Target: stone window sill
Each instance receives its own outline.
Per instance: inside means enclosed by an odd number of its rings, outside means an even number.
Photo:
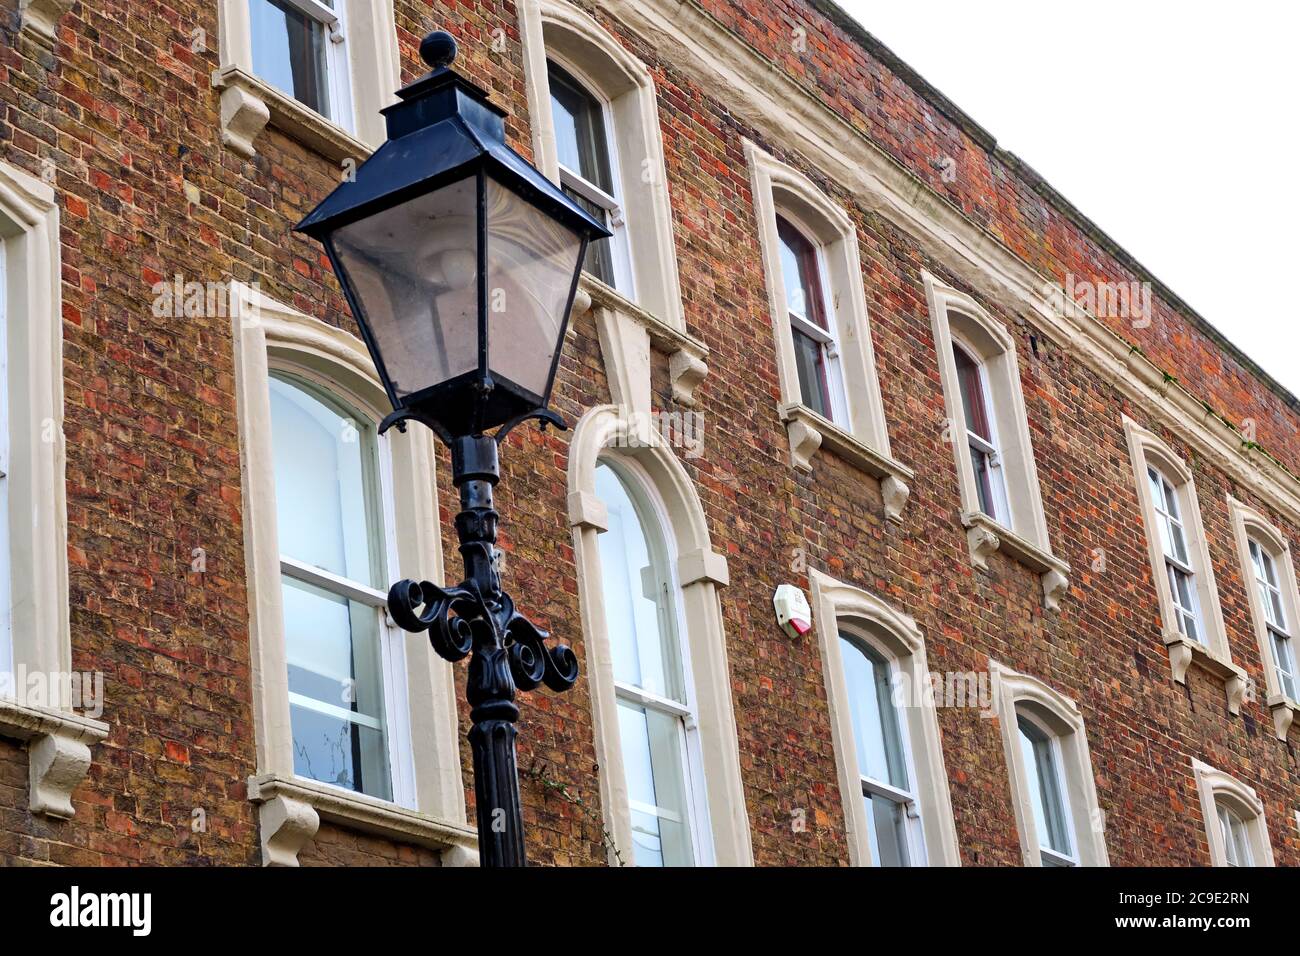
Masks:
[[[213,72],[211,80],[212,86],[221,92],[222,142],[241,155],[250,159],[257,153],[254,143],[268,123],[329,160],[340,164],[349,159],[360,165],[373,150],[350,133],[293,98],[237,66],[232,65]]]
[[[9,698],[0,698],[0,736],[27,742],[29,755],[30,810],[34,813],[58,819],[70,819],[74,814],[71,795],[84,779],[91,764],[91,746],[105,739],[109,732],[108,724],[76,713],[28,705]]]
[[[261,838],[264,866],[298,866],[298,851],[316,834],[322,820],[403,843],[418,845],[442,851],[443,866],[478,866],[477,833],[466,825],[448,822],[395,804],[306,779],[268,774],[248,778],[249,800],[259,805]]]
[[[1070,566],[1049,552],[1016,533],[982,512],[965,512],[960,518],[967,531],[968,543],[973,564],[983,570],[988,570],[988,557],[995,552],[1000,552],[1040,575],[1043,592],[1044,607],[1048,610],[1057,610],[1069,589]]]
[[[907,466],[877,451],[805,405],[796,402],[781,405],[778,411],[782,421],[786,424],[790,440],[792,464],[800,470],[811,471],[811,458],[821,448],[880,481],[885,514],[889,520],[899,521],[910,494],[909,482],[913,479],[913,472]]]
[[[575,301],[574,314],[579,316],[592,307],[601,307],[618,313],[646,329],[655,348],[669,356],[669,369],[673,400],[686,408],[695,406],[695,389],[707,374],[708,347],[702,342],[642,308],[614,289],[584,272],[580,280],[578,296]]]
[[[1272,716],[1277,738],[1286,742],[1288,736],[1288,732],[1297,714],[1300,714],[1300,703],[1282,694],[1269,696],[1266,702]]]
[[[1223,680],[1229,712],[1233,715],[1240,714],[1247,684],[1246,671],[1204,644],[1188,639],[1180,633],[1167,633],[1163,639],[1169,653],[1173,678],[1176,683],[1186,684],[1186,675],[1191,666],[1196,665],[1209,674]]]

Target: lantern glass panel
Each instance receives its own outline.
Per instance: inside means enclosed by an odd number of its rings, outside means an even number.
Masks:
[[[368,327],[396,397],[401,401],[436,385],[478,370],[478,285],[477,178],[472,176],[335,230],[333,237],[334,252],[353,289],[355,305],[364,315],[358,316]]]
[[[503,379],[544,401],[547,396],[553,363],[559,348],[570,294],[581,264],[582,240],[577,233],[488,176],[486,183],[489,352],[489,364],[494,378]]]

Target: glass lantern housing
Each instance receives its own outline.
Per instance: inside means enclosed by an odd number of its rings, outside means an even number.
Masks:
[[[487,101],[487,93],[448,68],[456,49],[447,35],[433,34],[420,51],[434,71],[399,92],[401,102],[385,110],[389,139],[296,228],[323,243],[394,408],[394,418],[411,417],[426,423],[446,441],[483,432],[547,407],[587,244],[610,233],[504,142],[504,112]]]

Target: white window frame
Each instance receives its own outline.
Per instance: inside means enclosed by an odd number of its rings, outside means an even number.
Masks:
[[[280,554],[281,575],[371,609],[377,617],[384,724],[355,720],[359,715],[340,710],[349,720],[383,731],[390,778],[391,802],[414,810],[416,806],[410,712],[405,676],[408,671],[405,633],[388,617],[386,592]],[[393,466],[388,435],[376,436],[375,449],[378,482],[373,491],[377,498],[379,527],[367,530],[380,536],[384,575],[393,578],[392,569],[399,567],[395,513],[393,507]],[[358,416],[371,414],[360,397],[349,393],[323,375],[289,360],[271,361],[268,371],[297,380],[292,387],[309,386],[305,394],[322,393],[332,402]],[[289,693],[289,703],[322,713],[321,702]],[[336,786],[325,781],[311,781],[324,787]],[[336,788],[349,795],[355,791]]]
[[[843,582],[815,569],[808,570],[812,608],[821,656],[835,757],[849,845],[849,861],[852,866],[872,866],[868,829],[870,825],[863,802],[864,785],[881,786],[862,775],[858,761],[840,641],[841,631],[869,641],[897,670],[897,682],[911,694],[897,707],[912,791],[909,795],[895,791],[889,795],[913,799],[913,810],[919,817],[920,833],[915,836],[913,865],[961,866],[934,697],[921,689],[930,687],[924,635],[913,619],[866,590]]]
[[[1006,482],[1003,468],[1001,444],[987,365],[976,350],[967,345],[959,338],[954,338],[953,347],[960,350],[971,363],[975,371],[981,399],[988,422],[990,434],[989,440],[970,430],[963,418],[953,425],[964,429],[968,446],[973,444],[989,459],[990,479],[990,492],[993,496],[994,514],[988,516],[1005,527],[1010,527],[1012,520]],[[975,498],[978,504],[978,486]],[[961,400],[966,401],[963,393]]]
[[[629,303],[631,312],[641,311],[673,331],[684,332],[685,327],[656,91],[650,71],[590,16],[564,0],[521,0],[518,7],[535,165],[556,184],[564,182],[558,162],[546,61],[553,60],[585,84],[598,101],[608,104],[607,135],[614,177],[622,191],[609,198],[618,202],[626,223],[628,285],[612,291],[591,277],[586,278],[614,298]]]
[[[851,622],[841,625],[840,636],[869,646],[883,659],[889,671],[890,705],[894,707],[899,726],[899,745],[910,787],[906,790],[870,776],[858,767],[860,786],[859,802],[866,796],[880,796],[902,806],[905,817],[904,828],[908,866],[929,865],[925,845],[923,815],[918,794],[918,781],[911,740],[911,732],[905,708],[891,698],[901,680],[907,680],[906,675],[895,656],[879,641],[873,638],[867,630],[854,626]],[[840,645],[842,669],[843,649]],[[856,740],[853,757],[856,761]],[[866,819],[866,825],[871,827],[871,821]]]
[[[393,102],[401,80],[393,0],[336,0],[337,10],[315,0],[288,0],[284,1],[327,27],[327,83],[333,117],[325,117],[256,75],[253,63],[249,0],[219,0],[219,67],[212,75],[212,86],[221,91],[221,118],[224,144],[248,159],[257,153],[255,142],[269,123],[334,162],[361,162],[386,139],[386,125],[380,110]]]
[[[1239,715],[1247,684],[1245,671],[1232,661],[1212,562],[1193,475],[1185,462],[1157,436],[1125,415],[1122,419],[1131,456],[1151,570],[1159,607],[1163,641],[1169,652],[1174,682],[1185,684],[1192,663],[1223,682],[1230,713]],[[1178,626],[1178,608],[1173,595],[1167,562],[1158,528],[1162,519],[1150,489],[1149,467],[1165,477],[1172,484],[1179,503],[1189,561],[1204,638],[1201,642],[1187,638]]]
[[[651,476],[637,461],[626,456],[605,454],[598,459],[599,463],[614,470],[634,504],[639,500],[657,526],[652,533],[657,533],[666,552],[663,556],[665,580],[672,592],[673,632],[670,637],[678,643],[676,649],[681,666],[685,704],[616,680],[613,684],[616,698],[672,716],[679,722],[682,749],[684,798],[686,803],[694,866],[711,866],[716,862],[709,816],[705,768],[700,728],[698,699],[693,674],[690,649],[684,641],[687,625],[683,612],[675,549],[671,536],[668,511],[656,492]],[[641,812],[658,815],[656,808],[637,803],[635,808]],[[613,735],[619,734],[616,724],[609,732]]]
[[[993,681],[994,707],[1000,728],[1023,864],[1030,867],[1043,866],[1042,853],[1048,852],[1038,834],[1030,788],[1030,775],[1024,764],[1018,719],[1022,713],[1051,736],[1058,756],[1062,799],[1071,827],[1075,853],[1071,864],[1085,866],[1109,866],[1105,836],[1105,817],[1099,806],[1085,723],[1076,703],[1039,679],[1016,671],[996,661],[990,661],[989,669]]]
[[[8,506],[5,568],[9,578],[10,600],[6,606],[11,634],[10,660],[0,663],[0,736],[27,744],[29,768],[29,808],[33,813],[64,820],[75,814],[71,796],[91,768],[92,747],[108,735],[109,724],[73,710],[89,702],[68,699],[72,667],[65,467],[61,255],[58,201],[52,185],[0,161],[0,243],[4,253],[3,318],[7,458],[5,464]],[[29,676],[44,676],[38,683],[46,692],[33,699],[27,692]]]
[[[893,458],[878,378],[866,303],[856,225],[850,216],[804,175],[747,139],[744,144],[749,169],[776,351],[780,399],[778,410],[790,440],[791,466],[811,472],[813,456],[822,448],[879,480],[884,511],[888,518],[900,520],[914,472]],[[832,404],[840,406],[834,420],[821,415],[805,404],[799,382],[792,325],[781,260],[778,216],[790,221],[817,248],[828,332],[807,323],[815,338],[831,338],[838,352],[837,360],[827,364],[838,367],[839,388],[831,383]]]
[[[1046,721],[1029,710],[1016,710],[1017,734],[1021,732],[1017,723],[1022,719],[1032,724],[1038,732],[1042,734],[1048,747],[1053,771],[1060,789],[1061,803],[1059,808],[1068,827],[1067,836],[1071,845],[1071,852],[1066,854],[1051,848],[1037,831],[1037,822],[1035,818],[1035,837],[1038,841],[1040,862],[1044,857],[1049,857],[1060,867],[1080,866],[1079,841],[1072,809],[1064,766],[1063,753],[1060,737]],[[1026,767],[1026,787],[1033,786]]]
[[[1275,861],[1267,827],[1265,808],[1255,790],[1228,774],[1217,769],[1198,759],[1192,759],[1193,776],[1203,816],[1211,863],[1215,867],[1231,866],[1218,811],[1221,803],[1235,812],[1246,826],[1254,867],[1274,867]]]
[[[744,793],[719,590],[730,582],[726,559],[712,549],[706,518],[691,479],[665,439],[643,418],[627,415],[620,406],[606,405],[589,409],[575,427],[570,445],[568,478],[570,523],[573,535],[587,678],[591,695],[602,810],[609,839],[608,856],[611,865],[628,865],[635,861],[624,764],[618,737],[617,695],[604,604],[598,536],[608,529],[608,510],[595,491],[596,464],[616,456],[621,463],[635,462],[664,509],[663,533],[675,555],[683,660],[694,694],[692,710],[696,716],[712,861],[720,866],[753,866],[751,834]]]
[[[1277,528],[1257,510],[1229,495],[1228,505],[1261,662],[1266,690],[1265,703],[1272,715],[1277,738],[1285,741],[1300,709],[1300,703],[1286,692],[1277,672],[1268,616],[1256,583],[1250,543],[1255,541],[1272,559],[1277,576],[1283,611],[1290,629],[1293,654],[1297,652],[1296,644],[1300,641],[1300,600],[1294,563],[1289,543]],[[1295,678],[1300,684],[1300,673]]]
[[[1181,542],[1189,560],[1185,561],[1161,548],[1165,569],[1163,584],[1167,587],[1177,631],[1189,640],[1204,644],[1209,640],[1197,594],[1197,572],[1190,562],[1192,556],[1185,519],[1168,508],[1168,497],[1173,497],[1175,510],[1186,510],[1186,493],[1156,465],[1147,463],[1147,480],[1154,478],[1161,491],[1161,500],[1151,499],[1157,527],[1165,528],[1169,539]],[[1176,582],[1180,580],[1180,576],[1189,583],[1189,604],[1184,604]],[[1156,537],[1163,543],[1166,536],[1157,532]]]
[[[299,851],[313,839],[322,820],[407,843],[413,842],[441,849],[443,865],[474,865],[477,861],[476,832],[467,824],[457,726],[456,696],[451,666],[434,655],[427,641],[409,641],[392,629],[384,656],[385,680],[393,688],[387,713],[391,747],[398,746],[393,764],[394,794],[407,802],[383,800],[295,775],[289,705],[281,572],[320,584],[324,573],[282,558],[278,540],[269,384],[273,368],[317,383],[347,406],[377,415],[386,398],[364,344],[353,335],[273,301],[243,283],[232,283],[231,307],[235,352],[235,382],[243,473],[243,513],[249,601],[257,770],[248,782],[249,799],[258,805],[264,865],[295,866]],[[389,454],[380,456],[385,521],[393,530],[388,576],[442,582],[442,561],[432,437],[423,429],[386,436]],[[336,578],[328,584],[377,609],[387,598],[380,591]],[[399,512],[409,520],[394,521]]]
[[[921,273],[929,307],[948,424],[946,436],[954,451],[962,520],[967,532],[968,549],[974,567],[988,570],[990,556],[999,551],[1040,575],[1044,608],[1057,609],[1069,590],[1070,566],[1052,552],[1022,390],[1014,337],[972,297],[926,272]],[[956,342],[980,367],[991,430],[997,439],[997,449],[1008,514],[1006,521],[987,515],[981,509],[973,463],[966,437],[965,410],[953,348]]]
[[[788,299],[783,300],[788,323],[803,334],[815,340],[824,350],[830,416],[828,420],[842,429],[852,428],[844,379],[840,323],[835,306],[835,294],[830,277],[831,262],[827,246],[818,238],[817,231],[812,228],[795,211],[778,207],[777,216],[787,221],[813,248],[816,273],[814,280],[818,284],[823,303],[827,328],[823,329],[805,315],[801,315],[789,308]],[[785,287],[784,269],[779,278],[783,295],[787,294]],[[800,389],[800,404],[804,404],[802,393]]]
[[[552,51],[548,53],[547,60],[561,67],[601,108],[613,191],[609,194],[577,172],[556,162],[559,183],[606,210],[609,216],[607,224],[613,235],[609,241],[614,272],[614,289],[628,299],[636,302],[636,281],[632,265],[632,245],[624,202],[623,168],[618,144],[616,113],[608,97],[604,95],[597,84],[586,75],[578,63]],[[545,108],[551,109],[549,97]]]

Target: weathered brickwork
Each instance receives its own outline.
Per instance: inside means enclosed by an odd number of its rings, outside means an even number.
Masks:
[[[1300,528],[1199,455],[1009,304],[972,293],[1013,335],[1053,549],[1074,571],[1060,611],[1044,611],[1038,577],[1000,553],[978,572],[968,554],[922,271],[969,289],[911,237],[782,144],[773,142],[593,1],[581,3],[649,69],[656,84],[687,329],[710,348],[708,375],[695,393],[705,421],[703,456],[684,461],[704,506],[714,549],[729,559],[731,585],[720,593],[755,863],[843,865],[849,857],[817,641],[792,641],[773,623],[771,593],[779,582],[808,586],[804,563],[873,592],[918,621],[933,671],[986,671],[990,659],[1045,680],[1082,707],[1112,865],[1208,864],[1210,858],[1190,761],[1198,757],[1257,789],[1278,863],[1300,865],[1300,774],[1292,742],[1276,740],[1267,707],[1248,699],[1239,717],[1227,713],[1222,682],[1193,667],[1187,687],[1173,684],[1121,414],[1157,432],[1194,472],[1233,660],[1265,685],[1227,506],[1229,493],[1258,509],[1294,541]],[[258,819],[244,782],[256,769],[232,336],[228,317],[155,318],[152,285],[170,278],[257,281],[266,295],[346,329],[353,325],[320,248],[288,230],[338,182],[339,167],[270,127],[246,161],[220,142],[216,0],[85,0],[63,17],[53,53],[17,32],[16,0],[0,0],[0,160],[53,182],[61,205],[68,518],[73,667],[105,672],[108,739],[97,747],[71,822],[50,822],[26,811],[27,761],[20,744],[0,739],[0,863],[259,865]],[[699,0],[713,16],[1045,276],[1147,280],[1032,174],[927,87],[805,0]],[[805,173],[855,220],[883,403],[894,455],[916,471],[902,524],[884,520],[878,482],[824,452],[809,475],[791,469],[744,138]],[[568,434],[519,429],[505,445],[500,501],[508,582],[537,623],[572,643],[585,664],[567,499]],[[519,756],[532,861],[545,865],[604,863],[591,700],[585,680],[567,695],[525,695]],[[1296,404],[1158,288],[1150,326],[1106,320],[1190,392],[1234,424],[1253,420],[1259,445],[1300,471]],[[461,39],[459,66],[509,111],[511,143],[532,153],[516,7],[510,2],[395,0],[404,82],[419,74],[418,39],[440,25]],[[1021,861],[998,722],[971,708],[944,708],[938,713],[962,863],[1011,866]],[[554,406],[570,421],[611,398],[593,317],[578,317],[562,361]],[[437,854],[325,824],[300,857],[303,864],[437,865]],[[457,572],[448,460],[439,454],[439,510],[450,578]],[[666,358],[657,354],[652,371],[656,408],[674,409]]]

